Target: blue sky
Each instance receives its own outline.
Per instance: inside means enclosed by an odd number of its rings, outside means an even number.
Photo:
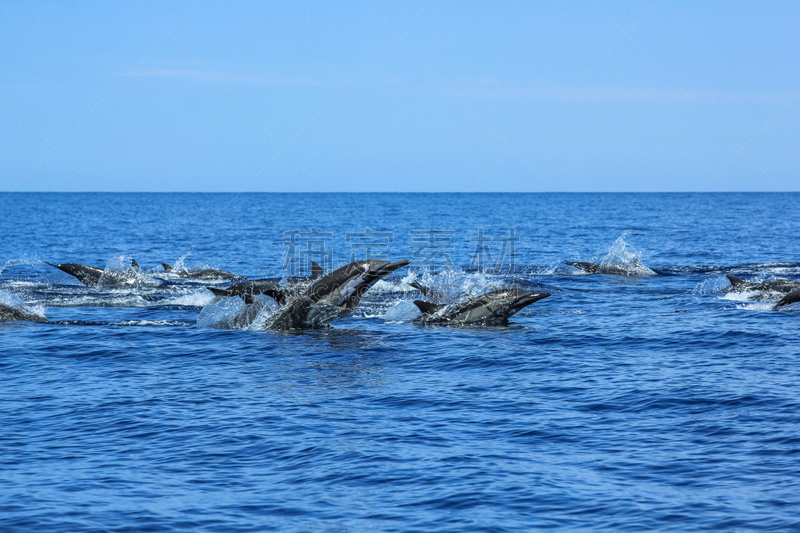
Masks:
[[[800,191],[800,2],[771,2],[455,2],[446,0],[391,2],[254,2],[121,0],[117,2],[3,2],[0,9],[0,190],[37,191],[520,191]]]

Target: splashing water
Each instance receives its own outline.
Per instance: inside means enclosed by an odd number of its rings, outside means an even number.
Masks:
[[[723,276],[706,279],[700,282],[692,289],[692,294],[708,294],[717,293],[730,286],[730,280]]]
[[[606,267],[620,267],[626,270],[632,276],[658,276],[656,272],[644,265],[641,261],[641,256],[642,252],[634,249],[625,239],[627,233],[623,233],[611,246],[606,254],[600,262],[600,265]]]
[[[449,269],[433,274],[427,271],[410,272],[400,280],[404,291],[415,290],[409,285],[415,281],[431,290],[425,299],[437,303],[449,303],[467,297],[475,296],[510,285],[502,276],[481,271],[467,272],[456,269]]]
[[[396,302],[387,309],[383,317],[384,320],[389,323],[396,323],[411,322],[421,314],[416,305],[410,300],[402,300],[397,302]]]
[[[132,266],[132,257],[123,255],[114,257],[108,262],[98,282],[98,287],[115,287],[124,286],[147,287],[153,287],[161,285],[162,283],[144,273],[141,269]]]
[[[246,303],[240,298],[234,297],[232,298],[227,298],[203,308],[197,318],[197,327],[201,328],[222,329],[234,329],[233,325],[236,317],[246,308]]]
[[[248,305],[239,297],[227,298],[203,308],[197,319],[197,327],[204,328],[231,330],[229,329],[252,330],[264,329],[271,315],[280,307],[273,299],[264,295],[255,295],[253,304]]]
[[[17,296],[17,295],[7,290],[0,290],[0,305],[4,306],[17,311],[25,315],[34,315],[41,318],[45,318],[45,308],[40,305],[32,305],[28,304]]]

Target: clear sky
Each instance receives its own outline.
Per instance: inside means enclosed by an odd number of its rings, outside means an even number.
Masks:
[[[574,191],[800,191],[800,1],[642,2],[473,2],[442,0],[323,2],[257,2],[121,0],[74,2],[0,2],[0,190],[41,191]]]

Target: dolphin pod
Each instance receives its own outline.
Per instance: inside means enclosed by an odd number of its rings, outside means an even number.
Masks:
[[[248,278],[236,275],[227,271],[215,269],[178,269],[166,263],[161,263],[164,271],[180,278],[189,279],[211,279],[244,280]],[[97,286],[98,282],[105,271],[104,269],[75,263],[68,263],[56,264],[44,262],[76,278],[83,284],[90,287]],[[131,259],[131,268],[139,270],[140,268],[135,259]]]
[[[323,276],[304,288],[298,285],[284,289],[265,289],[259,294],[239,293],[246,306],[231,317],[225,317],[220,324],[225,329],[229,328],[242,329],[293,330],[327,327],[335,320],[347,316],[356,308],[366,291],[386,276],[410,263],[408,260],[394,262],[375,260],[353,262]],[[280,307],[264,320],[256,323],[261,311],[270,305],[267,296],[276,301]]]
[[[250,326],[265,307],[269,305],[271,313],[267,320],[260,320],[257,327],[275,330],[303,329],[328,327],[334,320],[348,316],[358,305],[364,294],[380,280],[411,262],[407,261],[390,262],[378,260],[354,261],[326,275],[317,262],[311,261],[311,273],[308,277],[270,278],[242,281],[224,288],[207,287],[217,297],[240,297],[244,302],[244,309],[232,323]],[[471,324],[502,324],[525,307],[552,295],[546,292],[536,293],[515,288],[504,288],[455,302],[440,303],[447,299],[435,290],[414,281],[407,284],[421,292],[426,299],[412,301],[421,314],[413,321],[418,324],[466,325]],[[728,274],[730,285],[720,291],[728,293],[754,292],[747,298],[762,301],[777,301],[774,309],[800,302],[800,281],[777,279],[761,281],[744,279]],[[76,263],[46,263],[74,277],[87,286],[97,286],[104,274],[109,277],[111,271]],[[0,322],[19,321],[49,322],[47,318],[20,305],[0,303]],[[179,277],[191,279],[218,279],[247,280],[224,270],[210,269],[179,270],[163,263],[165,270],[174,272]],[[564,263],[591,274],[636,275],[624,267],[599,263],[563,261]],[[132,258],[129,272],[136,274],[142,270]],[[635,270],[641,264],[635,261],[629,266]]]
[[[328,326],[334,319],[346,317],[356,308],[365,292],[380,280],[398,269],[411,263],[407,260],[392,262],[377,260],[367,260],[350,263],[315,281],[298,297],[285,304],[272,316],[265,329],[280,330],[305,329]]]

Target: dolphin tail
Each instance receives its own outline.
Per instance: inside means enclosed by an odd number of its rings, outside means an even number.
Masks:
[[[419,283],[415,281],[408,284],[410,285],[410,286],[420,291],[424,296],[428,296],[429,288],[424,286]]]
[[[747,283],[746,280],[737,277],[732,275],[726,275],[732,286],[735,287],[738,285],[745,284]]]
[[[321,277],[324,275],[324,271],[321,266],[311,259],[309,258],[311,265],[311,272],[310,279],[316,279]]]
[[[220,289],[212,287],[207,287],[207,289],[211,291],[215,296],[228,296],[226,289]]]
[[[435,304],[427,301],[415,300],[413,303],[417,306],[423,315],[428,315],[433,314],[445,306],[446,305]]]
[[[164,263],[162,263],[162,266],[166,272],[169,272],[174,270],[174,267],[168,264]]]

